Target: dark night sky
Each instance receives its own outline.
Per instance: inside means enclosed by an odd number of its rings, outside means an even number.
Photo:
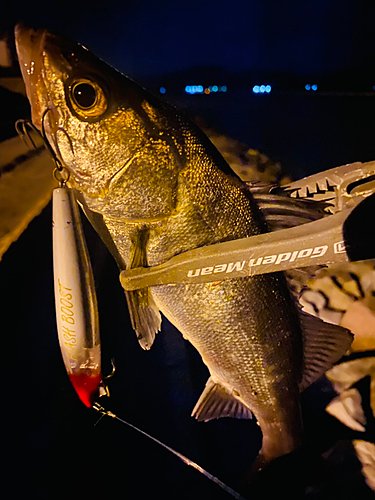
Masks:
[[[375,54],[374,33],[372,28],[375,6],[365,6],[354,0],[339,0],[291,1],[276,2],[257,0],[244,1],[236,0],[229,2],[224,0],[177,2],[171,0],[87,2],[27,2],[7,2],[2,8],[2,18],[0,22],[2,29],[9,28],[19,20],[37,27],[56,29],[87,46],[91,50],[122,71],[133,77],[168,73],[198,65],[217,65],[235,71],[257,69],[286,72],[306,76],[316,76],[350,68],[358,64],[370,68]]]

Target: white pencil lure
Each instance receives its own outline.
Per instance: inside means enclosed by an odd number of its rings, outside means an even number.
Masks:
[[[58,334],[63,360],[70,379],[80,399],[87,407],[91,407],[102,379],[101,368],[101,354],[97,303],[91,264],[83,232],[78,206],[72,190],[65,187],[65,181],[61,181],[61,186],[53,191],[53,250],[56,315]]]

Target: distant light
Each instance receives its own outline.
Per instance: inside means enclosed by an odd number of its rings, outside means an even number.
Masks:
[[[202,85],[189,85],[185,87],[185,92],[190,94],[203,93],[204,89]]]
[[[306,90],[311,91],[309,90],[316,91],[318,89],[318,85],[316,84],[306,84],[305,87]]]
[[[166,92],[166,88],[164,87],[160,87],[159,91],[160,91],[161,94],[165,94]]]
[[[252,89],[253,92],[256,93],[270,93],[272,89],[271,85],[267,85],[261,84],[263,85],[255,85]]]
[[[216,85],[208,86],[209,87],[204,87],[201,85],[189,85],[185,86],[185,92],[189,94],[200,94],[204,93],[208,95],[212,92],[226,92],[227,90],[227,86],[225,85],[220,86]],[[160,90],[161,93],[166,93],[166,88],[164,92],[162,92],[161,88]]]

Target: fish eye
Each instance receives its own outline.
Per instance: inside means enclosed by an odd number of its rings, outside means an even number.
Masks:
[[[104,91],[96,82],[86,79],[81,78],[72,82],[69,88],[70,100],[73,109],[81,118],[94,118],[102,115],[107,110],[107,100]]]
[[[95,87],[87,83],[78,83],[73,87],[72,94],[75,101],[81,108],[90,108],[96,103],[97,97],[97,93]]]

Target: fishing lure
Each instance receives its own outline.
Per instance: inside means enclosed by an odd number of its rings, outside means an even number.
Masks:
[[[16,124],[16,131],[29,147],[28,140],[34,148],[36,146],[26,127],[29,127],[42,137],[45,145],[55,163],[54,177],[60,185],[53,190],[53,258],[56,319],[58,336],[62,357],[69,378],[81,401],[88,407],[92,407],[97,393],[104,394],[108,391],[102,382],[101,357],[98,310],[93,274],[89,255],[83,231],[78,205],[73,190],[68,188],[69,172],[61,165],[47,139],[44,128],[44,122],[49,110],[48,108],[43,114],[41,135],[32,123],[26,120],[18,120]]]
[[[53,191],[53,251],[56,318],[59,342],[64,363],[71,382],[81,400],[87,407],[91,407],[95,396],[102,381],[98,310],[93,276],[88,252],[83,233],[79,210],[73,191],[68,189],[63,180],[63,185]]]

